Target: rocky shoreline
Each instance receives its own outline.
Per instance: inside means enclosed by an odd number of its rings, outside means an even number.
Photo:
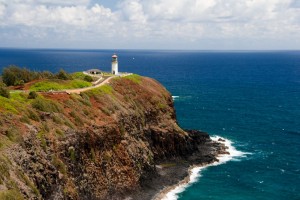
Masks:
[[[191,170],[196,167],[200,167],[205,166],[218,161],[218,156],[225,154],[229,154],[227,147],[223,144],[224,140],[219,137],[219,141],[214,141],[209,137],[207,133],[202,132],[193,130],[187,130],[188,133],[197,134],[203,136],[207,139],[197,147],[199,150],[190,155],[186,155],[186,157],[182,157],[178,158],[168,159],[164,161],[160,161],[156,166],[156,171],[157,173],[152,179],[146,180],[142,183],[142,187],[140,190],[126,198],[125,199],[159,200],[163,199],[168,192],[174,189],[178,186],[183,184],[187,184],[190,180]]]

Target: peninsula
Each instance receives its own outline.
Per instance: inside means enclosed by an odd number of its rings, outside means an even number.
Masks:
[[[153,79],[133,74],[126,76],[115,76],[103,85],[85,90],[77,93],[59,92],[35,92],[33,85],[39,82],[23,83],[25,91],[15,91],[6,96],[0,95],[0,199],[134,199],[152,199],[161,190],[177,183],[188,175],[188,168],[192,165],[204,165],[216,161],[218,154],[226,153],[226,149],[223,144],[212,141],[207,133],[194,130],[182,130],[177,123],[172,96],[160,83]],[[45,88],[51,81],[47,79],[43,79]],[[59,76],[70,76],[60,71]]]

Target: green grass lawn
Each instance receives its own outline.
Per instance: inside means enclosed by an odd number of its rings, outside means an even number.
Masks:
[[[39,82],[34,84],[30,87],[30,91],[48,91],[52,90],[56,91],[68,89],[84,88],[87,87],[92,86],[92,83],[82,80],[77,79],[73,80],[63,80],[56,79],[52,80],[47,80]]]

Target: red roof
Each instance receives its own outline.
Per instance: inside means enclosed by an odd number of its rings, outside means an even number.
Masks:
[[[111,57],[116,58],[117,58],[117,55],[115,54]]]

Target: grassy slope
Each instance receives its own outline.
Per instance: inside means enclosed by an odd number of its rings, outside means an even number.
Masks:
[[[82,88],[92,86],[92,83],[82,80],[77,79],[73,80],[63,80],[55,79],[53,80],[47,80],[43,81],[33,84],[30,88],[31,91],[48,91],[53,90],[55,91],[69,89]]]
[[[39,130],[36,139],[44,150],[51,148],[48,144],[56,144],[58,140],[64,137],[65,130],[70,129],[78,129],[91,126],[95,123],[102,124],[111,124],[115,112],[119,109],[125,109],[124,105],[135,107],[135,112],[139,113],[141,105],[149,104],[149,107],[159,107],[160,103],[166,105],[164,95],[165,91],[163,89],[150,91],[144,90],[144,85],[139,83],[143,82],[143,78],[137,75],[133,75],[122,78],[115,78],[111,85],[105,85],[85,92],[80,95],[74,94],[69,95],[65,94],[50,94],[40,95],[35,99],[28,99],[28,93],[22,92],[13,92],[10,99],[0,97],[0,185],[9,186],[9,190],[0,190],[0,199],[23,199],[19,192],[20,188],[19,183],[15,182],[15,178],[9,174],[18,173],[22,175],[19,179],[29,187],[31,192],[39,196],[39,192],[33,184],[31,179],[25,180],[21,172],[16,171],[12,171],[14,168],[3,152],[13,144],[17,143],[22,140],[23,134],[29,131],[26,124],[32,125]],[[65,177],[63,181],[70,181],[67,170],[65,165],[58,156],[54,156],[52,162]],[[72,193],[72,188],[65,184],[66,193]],[[50,113],[50,115],[43,115],[46,113]],[[81,109],[73,109],[79,107]]]

